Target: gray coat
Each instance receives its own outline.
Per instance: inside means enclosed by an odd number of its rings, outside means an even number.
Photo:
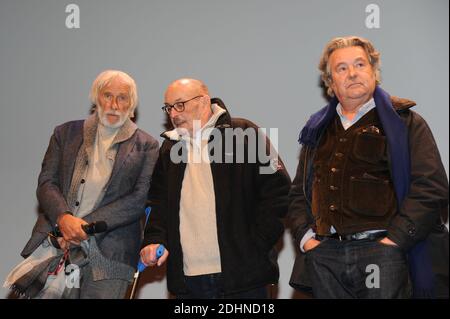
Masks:
[[[116,136],[113,143],[118,143],[118,148],[111,176],[102,193],[102,198],[91,213],[83,218],[86,222],[103,221],[107,222],[108,230],[104,233],[94,235],[100,251],[106,259],[136,267],[142,235],[141,219],[143,215],[152,173],[158,156],[158,142],[152,137],[141,130],[131,121],[127,120]],[[23,257],[29,256],[41,243],[55,224],[60,214],[73,209],[82,175],[88,164],[89,154],[92,150],[98,123],[97,117],[95,113],[86,120],[73,121],[65,123],[55,128],[42,164],[38,182],[37,195],[41,210],[29,240],[21,253]]]

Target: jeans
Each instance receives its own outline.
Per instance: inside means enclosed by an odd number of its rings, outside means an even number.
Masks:
[[[388,299],[395,298],[411,298],[412,289],[405,252],[398,247],[385,245],[376,240],[342,241],[335,239],[325,239],[315,248],[306,252],[306,266],[312,282],[314,298],[346,298]]]
[[[185,282],[188,290],[186,293],[177,295],[177,299],[267,299],[268,297],[267,290],[265,286],[241,292],[229,294],[225,294],[223,291],[222,277],[220,272],[219,273],[211,274],[195,276],[185,276]]]

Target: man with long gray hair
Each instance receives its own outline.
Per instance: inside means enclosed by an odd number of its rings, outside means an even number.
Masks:
[[[95,107],[93,113],[85,120],[67,122],[55,128],[42,164],[38,182],[37,195],[41,210],[31,237],[21,254],[26,259],[11,272],[4,284],[26,298],[123,298],[137,263],[142,234],[141,223],[153,169],[158,156],[158,141],[138,128],[132,120],[138,101],[136,82],[126,73],[109,69],[99,74],[93,83],[91,91],[91,101]],[[94,221],[104,226],[95,232]]]

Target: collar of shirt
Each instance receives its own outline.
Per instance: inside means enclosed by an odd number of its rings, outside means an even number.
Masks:
[[[338,114],[342,124],[345,130],[346,130],[354,124],[366,114],[376,106],[373,98],[372,97],[369,101],[360,107],[355,116],[352,120],[349,120],[344,114],[343,116],[342,106],[339,102],[337,106],[336,105],[336,110]]]

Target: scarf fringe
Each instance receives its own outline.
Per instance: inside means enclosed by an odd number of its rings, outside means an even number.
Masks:
[[[24,298],[29,299],[33,298],[25,292],[15,284],[13,284],[7,289],[11,290],[12,293],[18,297],[22,299]]]

